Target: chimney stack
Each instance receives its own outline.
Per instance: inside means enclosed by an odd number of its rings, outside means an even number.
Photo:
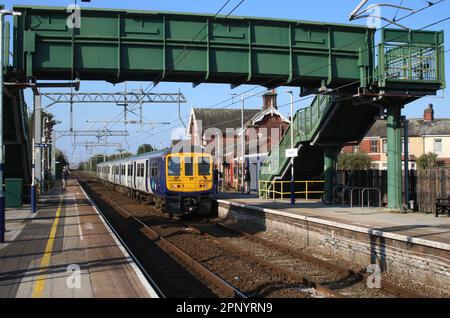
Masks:
[[[424,110],[424,120],[427,121],[433,121],[434,119],[434,115],[433,104],[429,104],[428,106],[429,107]]]
[[[262,96],[263,98],[263,110],[265,110],[271,107],[277,109],[277,94],[274,88],[272,91],[267,92]]]

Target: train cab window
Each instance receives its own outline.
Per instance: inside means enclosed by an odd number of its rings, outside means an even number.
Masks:
[[[198,174],[203,176],[210,175],[211,173],[211,165],[210,158],[208,157],[204,157],[204,156],[198,158]]]
[[[184,160],[184,172],[185,176],[193,176],[194,174],[194,167],[193,158],[191,157],[185,157]]]
[[[178,157],[169,157],[168,160],[168,175],[171,176],[180,176],[180,169],[181,171],[180,162],[180,158]]]

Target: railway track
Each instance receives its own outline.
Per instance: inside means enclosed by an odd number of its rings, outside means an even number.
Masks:
[[[300,275],[318,288],[331,295],[337,297],[367,297],[371,298],[394,297],[424,297],[424,295],[402,288],[382,280],[381,289],[372,289],[367,287],[367,282],[368,274],[346,269],[334,263],[329,262],[316,258],[282,245],[261,238],[230,226],[221,222],[215,222],[213,227],[200,224],[196,226],[200,232],[216,240],[223,241],[223,244],[228,244],[247,252],[248,256],[262,259],[266,262],[270,263],[279,270],[283,270]]]
[[[278,244],[241,231],[219,222],[189,222],[169,220],[150,207],[139,204],[123,195],[113,195],[91,180],[82,180],[83,185],[90,190],[90,194],[98,197],[119,213],[131,219],[141,228],[141,232],[167,253],[171,255],[201,281],[205,281],[218,297],[377,297],[417,297],[421,296],[385,282],[381,289],[367,289],[365,274],[348,270],[339,266],[301,253]]]
[[[245,294],[208,269],[161,236],[128,211],[115,203],[107,197],[96,191],[90,186],[88,181],[77,176],[80,184],[99,207],[102,214],[118,235],[128,250],[131,250],[136,262],[147,277],[152,277],[153,283],[157,285],[162,297],[184,297],[189,298],[196,297],[215,297],[246,298]],[[124,216],[128,217],[127,222],[118,220]],[[196,276],[202,277],[201,283]]]

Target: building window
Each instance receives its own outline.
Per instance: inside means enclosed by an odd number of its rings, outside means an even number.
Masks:
[[[380,169],[379,168],[379,164],[377,163],[372,163],[371,165],[371,169],[376,170]]]
[[[383,139],[382,142],[382,149],[383,153],[387,153],[387,139]]]
[[[353,152],[356,153],[360,152],[360,146],[358,145],[354,146],[353,147]]]
[[[442,152],[442,139],[438,138],[440,139],[434,139],[433,148],[435,153],[436,152]]]
[[[378,140],[371,140],[370,143],[370,149],[371,153],[377,153],[379,152],[378,147]]]

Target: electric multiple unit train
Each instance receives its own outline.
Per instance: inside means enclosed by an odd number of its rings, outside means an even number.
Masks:
[[[188,152],[179,152],[169,148],[123,159],[101,163],[97,165],[97,176],[98,180],[138,200],[154,204],[170,215],[201,214],[207,214],[211,212],[212,206],[213,182],[213,159],[211,155],[204,153],[199,150],[192,149]]]

